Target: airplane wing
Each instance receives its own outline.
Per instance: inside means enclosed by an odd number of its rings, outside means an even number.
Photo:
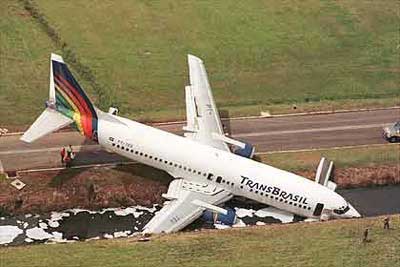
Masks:
[[[208,80],[206,71],[202,60],[192,55],[188,55],[190,85],[185,87],[186,101],[187,124],[184,128],[186,137],[204,144],[206,144],[225,151],[230,151],[228,145],[220,138],[224,138],[224,132],[211,90]]]
[[[189,181],[182,179],[176,179],[171,182],[167,193],[162,196],[170,201],[165,202],[163,207],[149,222],[143,229],[143,233],[168,233],[178,231],[186,226],[201,216],[203,212],[207,209],[222,213],[226,213],[226,210],[217,206],[218,205],[232,198],[232,194],[225,190],[214,185],[200,183]]]

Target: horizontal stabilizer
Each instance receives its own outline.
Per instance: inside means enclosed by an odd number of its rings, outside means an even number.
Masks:
[[[212,134],[213,138],[217,140],[224,141],[222,142],[228,143],[232,145],[234,145],[241,148],[241,149],[245,148],[245,146],[246,144],[237,140],[233,139],[221,134],[213,133]]]
[[[56,111],[47,107],[43,112],[37,119],[24,134],[19,140],[30,143],[52,132],[62,128],[68,125],[74,121]]]

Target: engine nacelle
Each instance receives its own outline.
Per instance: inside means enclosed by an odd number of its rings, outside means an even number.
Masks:
[[[233,225],[236,221],[236,214],[235,210],[230,208],[226,208],[227,212],[227,214],[226,215],[208,210],[204,211],[203,216],[202,214],[202,219],[207,222],[212,223],[217,223],[227,225]]]
[[[245,143],[245,147],[243,148],[239,148],[234,151],[234,154],[244,157],[249,158],[253,158],[255,150],[255,147],[252,145],[248,143]]]

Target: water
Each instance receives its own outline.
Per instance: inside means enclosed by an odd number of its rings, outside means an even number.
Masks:
[[[18,216],[8,216],[0,217],[0,245],[4,246],[37,243],[72,242],[93,239],[128,237],[138,235],[147,223],[161,207],[156,205],[149,208],[138,206],[123,208],[113,208],[96,211],[77,209],[68,210],[61,212],[55,212],[45,215],[33,215],[29,214]],[[366,188],[339,190],[338,192],[346,198],[363,216],[373,216],[400,213],[400,185],[396,186],[386,186]],[[289,223],[303,220],[304,219],[255,202],[239,198],[235,198],[225,204],[225,208],[235,208],[237,219],[233,227],[244,227],[248,225],[261,225],[275,223]],[[232,227],[212,222],[207,222],[200,218],[184,230],[193,230],[201,228],[216,228],[221,229]]]

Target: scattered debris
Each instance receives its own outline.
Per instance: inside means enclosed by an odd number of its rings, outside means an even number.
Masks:
[[[6,128],[0,128],[0,138],[3,134],[4,135],[8,133],[8,129]]]
[[[10,184],[15,187],[15,188],[19,190],[23,189],[26,185],[26,184],[22,182],[22,181],[18,179],[14,179]]]
[[[5,226],[0,226],[0,245],[11,243],[17,236],[23,233],[23,230],[19,229],[19,227],[15,226],[7,225],[3,225]]]
[[[36,227],[26,230],[26,236],[31,239],[36,240],[44,240],[52,238],[53,236],[45,231],[45,230],[39,227]]]

